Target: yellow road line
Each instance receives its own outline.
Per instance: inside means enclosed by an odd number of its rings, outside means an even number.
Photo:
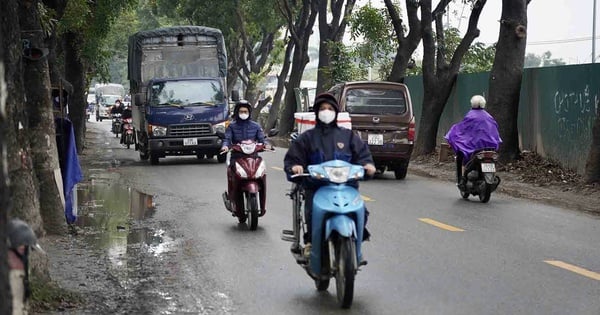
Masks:
[[[278,167],[271,167],[272,169],[280,171],[283,171],[285,169]]]
[[[465,230],[449,225],[434,220],[429,218],[419,218],[419,220],[423,222],[437,227],[442,229],[454,232],[461,232],[465,231]]]
[[[554,266],[579,274],[592,279],[600,281],[600,273],[597,273],[577,266],[566,263],[561,261],[553,260],[545,260],[544,262]]]
[[[365,201],[370,202],[375,201],[375,200],[367,196],[363,195],[361,195],[361,198]]]

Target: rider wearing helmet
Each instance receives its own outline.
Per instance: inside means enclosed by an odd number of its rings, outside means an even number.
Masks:
[[[265,143],[265,137],[262,129],[260,125],[250,119],[252,107],[247,100],[240,100],[235,104],[233,115],[233,121],[230,123],[225,132],[225,136],[221,150],[221,154],[228,152],[231,146],[246,140],[256,141],[258,143]],[[233,151],[232,150],[229,162],[232,172],[228,172],[228,176],[235,173],[235,160],[244,155],[241,153]],[[261,217],[266,212],[263,201],[261,201]],[[228,187],[228,191],[231,195],[233,191],[233,187]],[[231,178],[228,178],[228,185],[232,183]],[[261,193],[261,199],[264,197]]]

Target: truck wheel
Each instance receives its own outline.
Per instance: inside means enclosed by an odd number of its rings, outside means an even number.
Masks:
[[[159,159],[158,155],[150,153],[150,164],[153,165],[158,165],[159,163]]]
[[[217,161],[220,163],[225,163],[227,158],[227,155],[225,154],[221,154],[217,155]]]

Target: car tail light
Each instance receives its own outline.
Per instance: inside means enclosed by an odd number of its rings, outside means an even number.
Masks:
[[[414,117],[412,117],[409,123],[408,134],[408,140],[410,141],[414,141],[415,137],[415,121]]]

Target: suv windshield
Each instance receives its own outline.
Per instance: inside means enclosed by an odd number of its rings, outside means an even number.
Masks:
[[[152,106],[213,106],[217,104],[225,102],[223,90],[221,84],[218,80],[192,80],[188,81],[169,81],[156,83],[152,85],[150,104]]]
[[[406,112],[407,108],[406,100],[404,94],[401,90],[381,89],[369,89],[360,88],[356,89],[348,90],[346,97],[346,111],[350,113],[359,114],[373,114],[377,115],[386,114],[403,114]]]

